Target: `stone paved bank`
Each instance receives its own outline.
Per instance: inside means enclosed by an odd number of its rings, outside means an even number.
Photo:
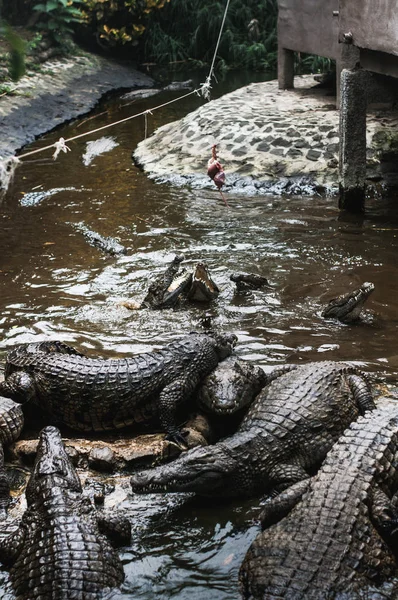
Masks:
[[[311,75],[295,78],[295,90],[279,90],[277,80],[252,84],[205,104],[182,119],[159,128],[151,137],[139,144],[133,155],[136,162],[153,178],[178,184],[188,183],[194,187],[214,186],[205,173],[212,143],[217,143],[219,157],[228,178],[224,190],[251,194],[273,192],[312,193],[316,191],[336,191],[338,181],[339,113],[335,108],[334,95],[326,95],[325,90],[316,83]],[[368,168],[369,177],[376,180],[381,178],[379,155],[380,149],[388,150],[390,138],[398,122],[398,112],[394,113],[379,105],[369,109],[367,126]]]

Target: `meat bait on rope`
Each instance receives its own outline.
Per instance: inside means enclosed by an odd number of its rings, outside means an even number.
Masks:
[[[226,206],[229,207],[226,199],[221,189],[225,182],[225,173],[221,164],[218,160],[217,153],[217,145],[213,144],[211,148],[212,153],[212,157],[209,159],[208,164],[207,174],[214,182],[219,191],[222,198]]]

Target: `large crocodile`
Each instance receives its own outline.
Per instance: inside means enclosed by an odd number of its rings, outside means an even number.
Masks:
[[[325,318],[334,318],[339,320],[344,323],[352,323],[359,320],[364,304],[374,289],[374,283],[366,282],[359,287],[359,288],[333,299],[329,301],[328,305],[323,310],[321,315]]]
[[[367,410],[374,408],[371,390],[366,378],[356,368],[340,363],[327,361],[296,366],[287,366],[267,375],[270,382],[260,393],[250,407],[237,432],[211,446],[192,449],[182,455],[171,463],[134,474],[131,480],[133,491],[139,493],[164,492],[194,492],[203,496],[241,496],[276,492],[309,477],[318,468],[333,444],[350,423]]]
[[[122,563],[104,534],[112,525],[112,520],[108,521],[94,507],[89,499],[83,496],[80,480],[66,452],[58,428],[46,427],[41,433],[34,467],[26,489],[27,509],[16,532],[0,541],[0,561],[10,566],[10,581],[17,600],[97,600],[104,589],[119,586],[124,578]],[[123,543],[128,543],[130,538],[130,526],[127,520],[123,519],[126,538]]]
[[[0,393],[17,401],[23,402],[31,400],[53,416],[57,421],[75,429],[89,431],[113,430],[148,420],[157,415],[169,438],[180,444],[184,441],[176,425],[175,418],[176,407],[182,401],[187,400],[200,382],[219,362],[231,353],[236,341],[235,334],[209,333],[193,333],[167,345],[162,349],[140,354],[131,358],[108,359],[90,358],[79,353],[74,349],[60,342],[39,342],[20,346],[11,351],[7,357],[4,382],[0,383]]]
[[[391,579],[398,576],[397,554],[398,490],[398,405],[387,405],[359,418],[335,444],[317,475],[311,480],[297,484],[271,501],[264,514],[263,525],[267,526],[289,513],[286,517],[258,535],[249,550],[242,565],[240,575],[243,597],[247,600],[281,599],[292,600],[330,600],[335,598],[348,600],[398,598],[398,579]]]

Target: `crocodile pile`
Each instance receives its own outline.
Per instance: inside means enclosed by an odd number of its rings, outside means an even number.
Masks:
[[[276,523],[258,535],[250,548],[242,565],[240,574],[243,597],[247,600],[279,599],[294,600],[318,600],[345,599],[349,600],[393,598],[398,597],[397,534],[398,510],[398,405],[390,405],[373,411],[355,421],[332,449],[321,469],[313,479],[300,483],[271,501],[263,514],[263,527]]]
[[[279,491],[307,478],[319,467],[333,444],[351,422],[366,411],[375,407],[370,386],[360,371],[344,364],[327,361],[297,366],[287,366],[268,375],[268,384],[259,394],[249,409],[236,433],[211,446],[195,448],[186,452],[171,463],[134,474],[131,481],[133,491],[137,493],[172,492],[195,492],[200,495],[222,497],[246,496]]]

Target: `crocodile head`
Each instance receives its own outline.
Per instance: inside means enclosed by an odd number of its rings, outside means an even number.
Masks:
[[[179,274],[175,276],[163,294],[161,306],[163,308],[168,308],[174,306],[178,301],[180,296],[184,291],[188,289],[192,281],[192,273],[182,269]]]
[[[77,492],[82,492],[80,480],[65,449],[60,432],[56,427],[48,426],[41,431],[33,470],[26,489],[26,497],[28,506],[42,498],[46,490],[57,487]]]
[[[185,257],[181,254],[175,256],[173,260],[168,266],[165,272],[154,277],[149,287],[146,295],[141,304],[141,307],[155,309],[169,308],[176,304],[180,294],[190,283],[192,275],[184,272],[180,272],[180,266]]]
[[[216,298],[219,293],[219,289],[212,279],[208,268],[205,263],[199,262],[196,267],[193,274],[191,286],[187,294],[188,299],[191,300],[201,302],[208,302]]]
[[[227,415],[231,415],[250,404],[255,397],[266,384],[267,377],[263,369],[255,365],[239,360],[235,356],[231,356],[222,361],[210,374],[206,376],[197,391],[197,400],[200,407],[212,414]]]
[[[243,273],[234,273],[230,275],[230,280],[236,284],[236,291],[240,293],[263,288],[265,287],[269,288],[271,287],[268,281],[265,277],[256,274],[250,273],[249,274]]]
[[[205,447],[200,446],[182,453],[180,457],[170,463],[136,473],[130,478],[133,492],[141,494],[170,492],[168,493],[185,492],[194,492],[201,496],[233,497],[242,494],[251,480],[249,474],[245,472],[245,463],[228,452],[221,442],[213,445]]]
[[[225,333],[209,330],[202,334],[206,336],[213,342],[214,348],[220,362],[226,358],[226,357],[230,356],[236,344],[238,338],[235,334]],[[194,336],[196,332],[192,332]]]
[[[374,289],[374,284],[366,281],[360,288],[331,300],[321,313],[324,318],[335,318],[344,323],[350,323],[359,319],[361,311],[365,302]]]

